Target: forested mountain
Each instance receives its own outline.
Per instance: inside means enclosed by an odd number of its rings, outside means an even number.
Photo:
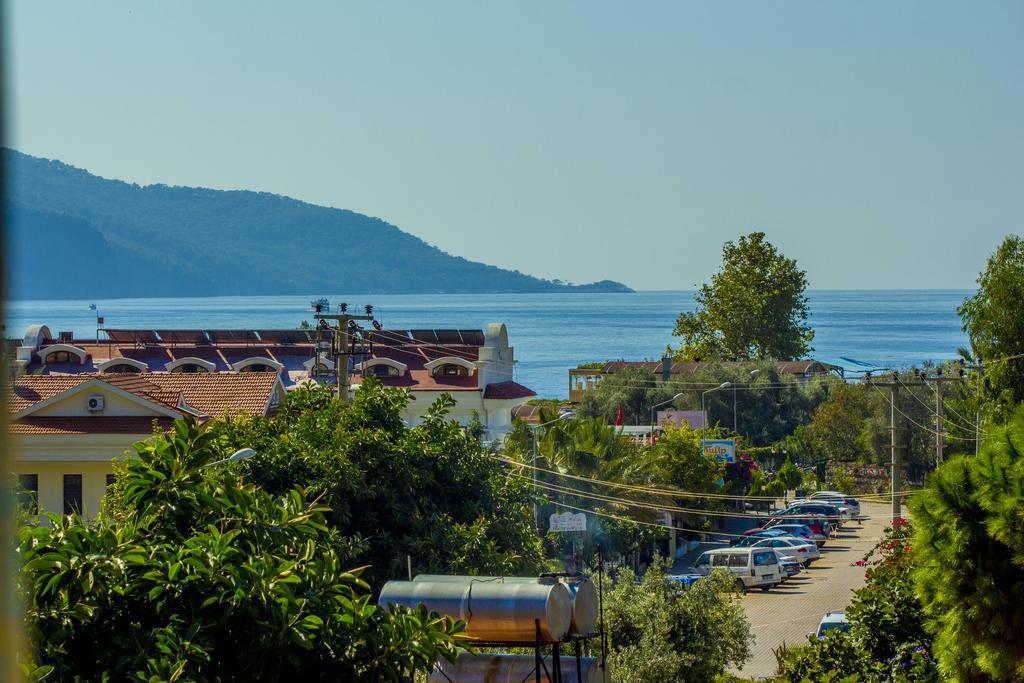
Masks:
[[[7,181],[4,210],[9,224],[9,298],[92,298],[123,296],[188,296],[345,293],[458,293],[491,292],[628,291],[628,287],[610,280],[574,287],[452,256],[384,221],[347,210],[319,206],[271,193],[152,185],[144,186],[102,178],[58,161],[43,159],[4,149]]]

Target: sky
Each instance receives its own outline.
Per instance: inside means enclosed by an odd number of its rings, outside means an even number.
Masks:
[[[812,289],[970,288],[989,255],[1007,234],[1024,234],[1024,3],[1017,0],[974,2],[568,2],[316,2],[196,1],[104,2],[7,0],[5,17],[6,146],[127,181],[268,191],[380,217],[453,254],[540,276],[582,282],[613,278],[638,289],[692,289],[719,269],[722,243],[758,229],[807,272]]]

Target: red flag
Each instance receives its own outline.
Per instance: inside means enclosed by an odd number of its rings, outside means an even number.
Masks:
[[[616,420],[616,426],[620,428],[623,424],[623,410],[622,405],[620,402],[618,409]]]

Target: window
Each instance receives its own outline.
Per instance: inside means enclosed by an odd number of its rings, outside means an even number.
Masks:
[[[63,492],[64,514],[81,513],[82,497],[82,474],[65,474],[63,477]]]
[[[21,508],[30,515],[34,515],[38,514],[38,474],[18,474],[18,483],[20,488],[18,492],[18,503]]]
[[[311,372],[313,376],[324,376],[329,375],[330,371],[326,365],[322,363],[318,363],[313,366]]]
[[[433,372],[433,376],[443,376],[447,377],[464,376],[468,376],[468,372],[466,368],[462,366],[452,363],[439,365]]]
[[[700,556],[694,566],[696,567],[709,566],[711,557],[705,554]]]
[[[276,372],[275,368],[265,364],[254,363],[249,365],[245,366],[238,370],[238,372]]]
[[[103,372],[108,373],[123,374],[130,373],[140,373],[141,371],[139,367],[125,363],[121,363],[107,367]]]
[[[204,373],[208,372],[207,369],[197,364],[191,363],[186,363],[171,370],[172,373]]]
[[[723,567],[728,566],[728,555],[722,554],[717,554],[712,556],[712,565],[715,567]]]
[[[79,362],[79,357],[75,354],[68,351],[57,351],[47,355],[43,362],[48,363],[64,363]]]
[[[384,364],[378,364],[366,368],[366,373],[373,376],[381,377],[398,376],[399,373],[397,369],[391,366]]]
[[[774,551],[769,552],[758,552],[753,554],[754,566],[766,566],[777,565],[778,563],[777,557]]]
[[[747,554],[734,553],[728,555],[728,566],[731,568],[746,568],[749,563]]]

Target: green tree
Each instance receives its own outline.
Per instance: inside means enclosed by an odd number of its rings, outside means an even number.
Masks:
[[[786,681],[842,681],[851,683],[914,682],[931,683],[939,680],[936,663],[931,651],[931,638],[925,630],[922,606],[914,591],[911,576],[913,554],[910,543],[912,530],[908,521],[901,518],[885,529],[884,538],[856,564],[865,568],[865,586],[856,591],[846,613],[852,629],[845,634],[833,629],[824,639],[810,638],[807,645],[785,649],[777,653],[780,674]]]
[[[726,242],[723,248],[723,263],[720,271],[712,277],[711,283],[703,285],[695,296],[697,307],[695,311],[680,313],[673,334],[682,338],[679,356],[687,361],[716,358],[731,360],[756,359],[792,360],[805,356],[811,349],[813,331],[808,324],[807,280],[805,272],[798,268],[795,260],[787,258],[766,240],[763,231],[740,237],[738,243]]]
[[[932,474],[925,489],[909,501],[915,528],[913,577],[924,609],[926,627],[934,636],[935,652],[945,673],[959,680],[1024,680],[1024,612],[1020,609],[1024,585],[1024,407],[1018,409],[1010,424],[989,437],[978,456],[961,456],[947,460]]]
[[[803,482],[803,474],[802,470],[794,465],[790,457],[787,455],[783,464],[776,474],[776,479],[782,482],[785,486],[786,491],[793,490]]]
[[[817,452],[832,460],[846,461],[866,459],[872,455],[871,446],[865,426],[868,420],[881,411],[883,399],[868,386],[836,382],[830,386],[828,399],[817,407],[806,430],[806,435]]]
[[[728,666],[741,664],[749,659],[753,638],[741,604],[733,600],[734,578],[719,569],[687,589],[666,579],[667,562],[655,560],[640,582],[629,568],[620,572],[613,589],[605,593],[605,617],[610,635],[609,666],[616,683],[679,683],[711,681]]]
[[[367,548],[358,561],[372,566],[365,576],[375,585],[385,579],[405,575],[408,555],[415,569],[428,572],[513,573],[538,569],[542,562],[542,548],[532,522],[533,498],[528,480],[511,477],[471,433],[447,416],[454,401],[445,394],[428,410],[422,424],[408,429],[401,421],[401,412],[410,398],[409,391],[385,388],[372,378],[365,378],[350,405],[336,400],[326,388],[290,392],[275,417],[239,417],[219,421],[214,431],[226,448],[252,447],[258,454],[241,465],[246,477],[275,495],[300,485],[332,509],[326,515],[333,528],[345,535],[365,539]]]
[[[985,270],[977,279],[978,291],[966,300],[958,310],[962,318],[964,331],[968,334],[974,357],[985,363],[983,388],[985,396],[992,402],[993,417],[1002,422],[1009,417],[1014,406],[1024,401],[1024,357],[1002,360],[1006,357],[1024,355],[1024,246],[1024,237],[1008,236],[989,259]]]
[[[25,658],[26,667],[38,677],[48,670],[55,680],[306,680],[397,681],[431,669],[437,657],[454,658],[462,625],[423,611],[381,610],[375,606],[359,571],[346,571],[361,544],[328,528],[323,504],[309,501],[300,488],[273,497],[238,476],[236,466],[210,465],[227,454],[211,431],[189,421],[178,421],[173,433],[135,445],[136,456],[125,463],[119,504],[107,522],[88,523],[76,516],[49,516],[51,525],[23,527],[19,544],[20,581],[32,651]]]

